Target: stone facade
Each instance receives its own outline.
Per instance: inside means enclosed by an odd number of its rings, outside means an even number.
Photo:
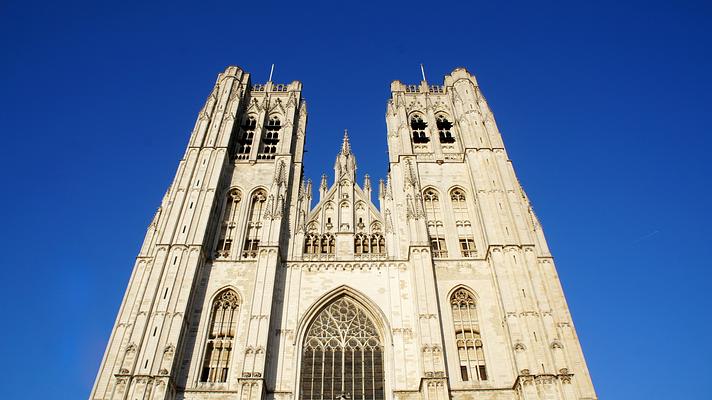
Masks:
[[[94,399],[298,399],[302,398],[469,399],[593,399],[597,398],[542,229],[515,175],[492,114],[473,76],[460,67],[445,77],[443,85],[392,83],[386,114],[389,161],[387,180],[378,182],[378,208],[371,201],[372,184],[366,175],[361,185],[356,180],[356,161],[346,133],[336,159],[332,184],[324,175],[314,200],[311,182],[302,177],[307,112],[300,83],[252,85],[249,74],[233,65],[221,73],[199,116],[174,180],[147,231],[90,397]],[[351,321],[358,321],[365,344],[350,344]],[[323,311],[330,305],[338,315],[332,328]],[[326,337],[316,337],[316,320],[322,318]],[[338,342],[326,351],[318,340]],[[324,385],[325,370],[336,376]]]

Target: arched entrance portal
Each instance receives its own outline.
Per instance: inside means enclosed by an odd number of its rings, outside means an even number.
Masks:
[[[307,330],[303,346],[301,364],[300,398],[304,400],[329,400],[343,398],[355,400],[384,400],[383,342],[376,327],[362,306],[347,296],[342,296],[330,303],[318,313]]]

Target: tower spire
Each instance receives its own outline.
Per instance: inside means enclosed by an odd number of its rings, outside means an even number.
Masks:
[[[344,131],[344,135],[342,144],[341,153],[345,155],[347,155],[351,153],[351,149],[349,139],[348,132],[346,128]]]
[[[353,183],[355,179],[356,164],[354,155],[352,154],[349,139],[348,132],[345,128],[344,135],[341,149],[337,155],[334,167],[335,172],[335,176],[337,180],[345,176],[350,178]]]

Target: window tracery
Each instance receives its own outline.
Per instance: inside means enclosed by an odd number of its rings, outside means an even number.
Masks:
[[[202,382],[209,382],[214,383],[227,381],[228,373],[232,354],[234,350],[234,339],[236,335],[237,318],[239,309],[239,299],[235,291],[228,289],[217,295],[212,305],[206,348],[200,380]]]
[[[318,314],[308,329],[303,348],[301,367],[300,398],[306,400],[330,400],[343,396],[350,399],[373,400],[381,400],[385,398],[384,389],[383,345],[377,329],[362,307],[350,298],[345,296],[331,303]]]
[[[470,292],[462,287],[454,292],[450,298],[459,363],[461,380],[466,381],[470,381],[474,380],[481,381],[487,380],[487,373],[483,347],[483,343],[481,339],[477,315],[476,303],[474,297]]]
[[[266,194],[265,190],[259,190],[253,194],[247,228],[245,243],[242,256],[246,258],[256,258],[258,247],[259,246],[263,215],[265,210]]]
[[[216,257],[221,258],[225,258],[229,256],[234,242],[236,238],[237,230],[237,218],[239,207],[242,197],[241,193],[237,188],[230,191],[226,197],[223,214],[223,220],[216,250]]]

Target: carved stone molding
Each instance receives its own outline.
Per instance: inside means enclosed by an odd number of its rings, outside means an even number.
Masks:
[[[566,369],[562,369],[562,373],[558,374],[537,374],[539,375],[530,374],[528,369],[523,369],[512,387],[516,389],[523,386],[532,385],[553,385],[557,379],[564,384],[570,384],[574,374],[569,374]]]
[[[377,263],[367,262],[345,262],[341,263],[337,262],[310,262],[306,263],[288,262],[283,264],[284,267],[316,272],[333,270],[340,271],[379,271],[385,268],[397,268],[404,271],[407,267],[405,263],[387,263],[381,262]]]

